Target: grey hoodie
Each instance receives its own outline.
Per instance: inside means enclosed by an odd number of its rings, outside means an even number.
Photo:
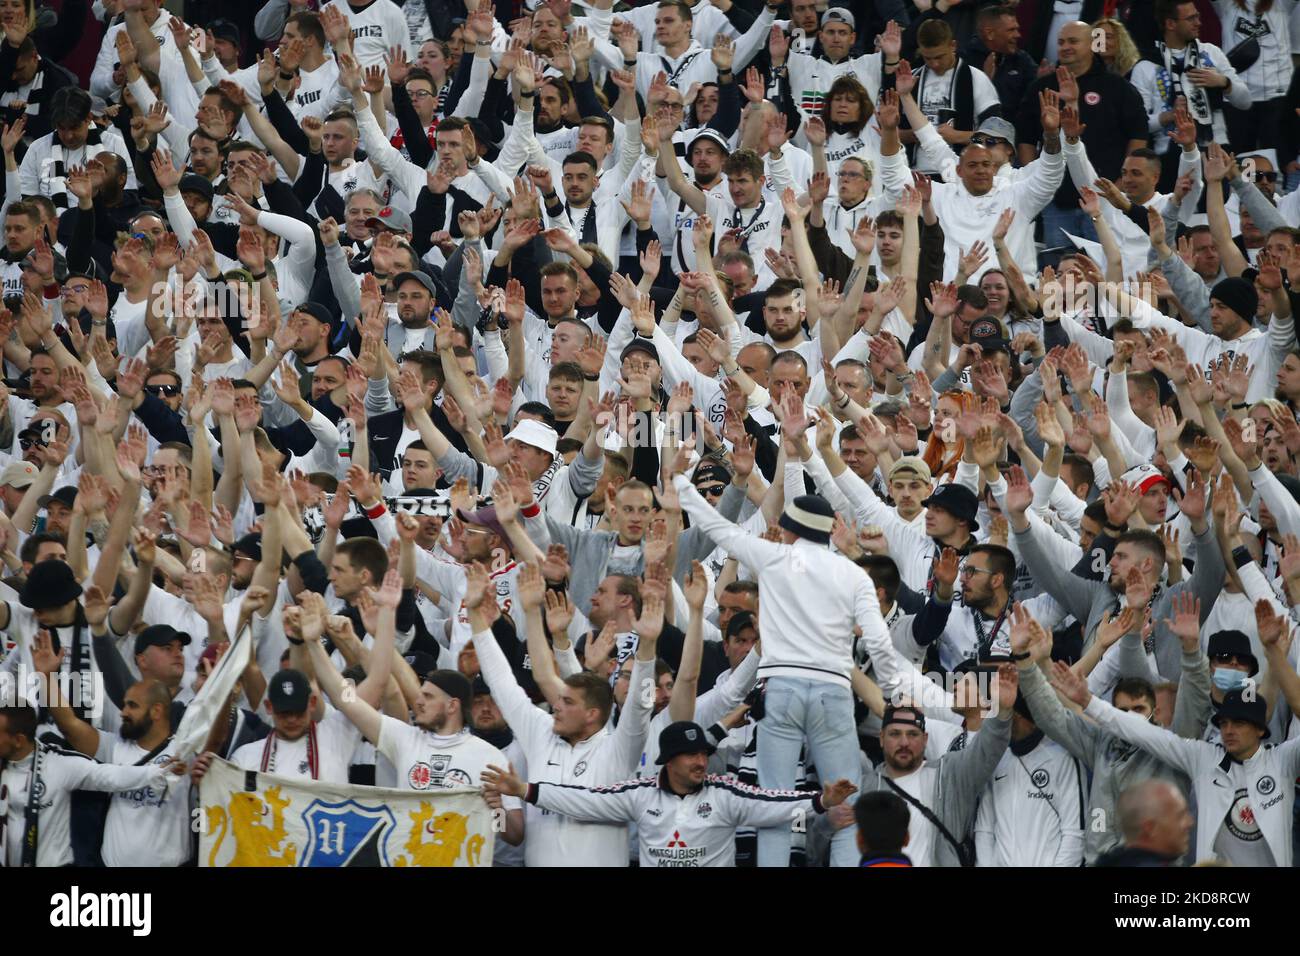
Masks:
[[[1122,844],[1123,839],[1118,827],[1117,800],[1123,791],[1151,779],[1168,780],[1191,800],[1193,794],[1188,776],[1149,752],[1124,742],[1102,727],[1065,708],[1038,667],[1021,670],[1021,689],[1038,726],[1072,755],[1086,764],[1092,776],[1085,830],[1085,860],[1087,865],[1094,865],[1098,857]],[[1183,682],[1177,695],[1172,730],[1180,736],[1197,740],[1205,726],[1204,709],[1196,707],[1194,697],[1208,696],[1210,681],[1206,659],[1199,650],[1182,655]],[[1194,694],[1193,689],[1202,690],[1202,694]]]
[[[915,773],[936,777],[929,789],[933,800],[927,805],[956,839],[963,840],[968,836],[973,823],[978,800],[1008,746],[1010,738],[1010,718],[995,717],[985,721],[969,746],[961,750],[949,752],[934,761],[926,761]],[[933,841],[933,860],[925,861],[934,866],[959,867],[960,861],[957,852],[942,834],[936,832]],[[884,780],[883,765],[865,772],[861,788],[863,793],[886,790],[895,792]]]

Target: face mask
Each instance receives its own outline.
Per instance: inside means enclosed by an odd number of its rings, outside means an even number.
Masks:
[[[1246,683],[1247,675],[1234,669],[1218,667],[1213,670],[1212,678],[1215,686],[1222,691],[1227,692],[1241,688]]]

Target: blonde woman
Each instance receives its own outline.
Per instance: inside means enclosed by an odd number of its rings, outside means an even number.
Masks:
[[[71,50],[79,44],[88,18],[84,6],[69,4],[61,23],[59,14],[52,8],[43,6],[38,10],[35,0],[0,0],[0,30],[15,48],[29,36],[34,40],[41,57],[58,62],[63,60]]]
[[[1135,65],[1143,59],[1128,30],[1122,22],[1114,18],[1102,18],[1092,24],[1092,31],[1103,30],[1105,43],[1099,53],[1108,70],[1128,79]]]

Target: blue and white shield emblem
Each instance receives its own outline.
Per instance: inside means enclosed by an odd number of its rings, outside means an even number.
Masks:
[[[302,814],[310,836],[299,864],[304,867],[368,867],[389,866],[385,845],[388,833],[396,826],[393,814],[386,806],[364,806],[354,800],[332,803],[317,799]]]

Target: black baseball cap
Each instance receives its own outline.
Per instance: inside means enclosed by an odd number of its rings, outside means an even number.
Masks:
[[[1010,343],[1003,333],[1002,327],[998,320],[990,316],[986,316],[976,320],[971,326],[968,333],[971,344],[980,345],[985,352],[1001,350],[1007,350]]]
[[[740,610],[733,615],[728,622],[725,633],[725,638],[729,639],[735,637],[743,631],[751,628],[757,630],[757,623],[752,613],[746,610]]]
[[[882,729],[889,724],[901,724],[915,727],[922,732],[926,732],[926,722],[924,714],[920,709],[909,705],[899,705],[887,704],[882,719]]]
[[[306,710],[310,701],[311,691],[310,683],[303,673],[294,669],[282,669],[274,674],[270,679],[267,690],[273,712],[278,713],[300,713]]]
[[[198,174],[189,173],[182,176],[178,184],[178,191],[182,194],[189,192],[199,193],[205,200],[211,202],[214,197],[214,187],[208,179]]]
[[[657,362],[659,361],[659,354],[657,349],[651,340],[643,338],[637,337],[625,347],[620,355],[620,362],[624,360],[631,354],[638,351],[646,353]]]
[[[258,561],[262,560],[262,534],[253,532],[245,535],[234,542],[231,549],[232,554],[242,555]]]
[[[294,310],[311,316],[320,323],[328,326],[333,324],[333,317],[328,307],[320,303],[310,301],[298,305]]]
[[[692,484],[696,486],[705,483],[719,482],[725,485],[731,482],[732,476],[725,466],[715,462],[707,462],[698,466],[692,476]]]
[[[222,18],[212,20],[206,27],[211,32],[214,38],[225,39],[239,47],[242,42],[241,35],[238,28],[232,21]]]
[[[182,646],[189,646],[192,642],[192,638],[188,633],[179,631],[170,625],[158,624],[146,628],[136,636],[134,644],[134,652],[137,656],[150,646],[166,647],[174,641],[179,640]]]
[[[429,653],[421,651],[414,651],[405,655],[404,659],[422,682],[426,675],[437,669],[437,658]]]
[[[55,502],[61,503],[70,509],[74,506],[78,491],[77,486],[65,486],[58,489],[51,494],[41,497],[38,502],[38,506],[45,509],[50,503]]]

